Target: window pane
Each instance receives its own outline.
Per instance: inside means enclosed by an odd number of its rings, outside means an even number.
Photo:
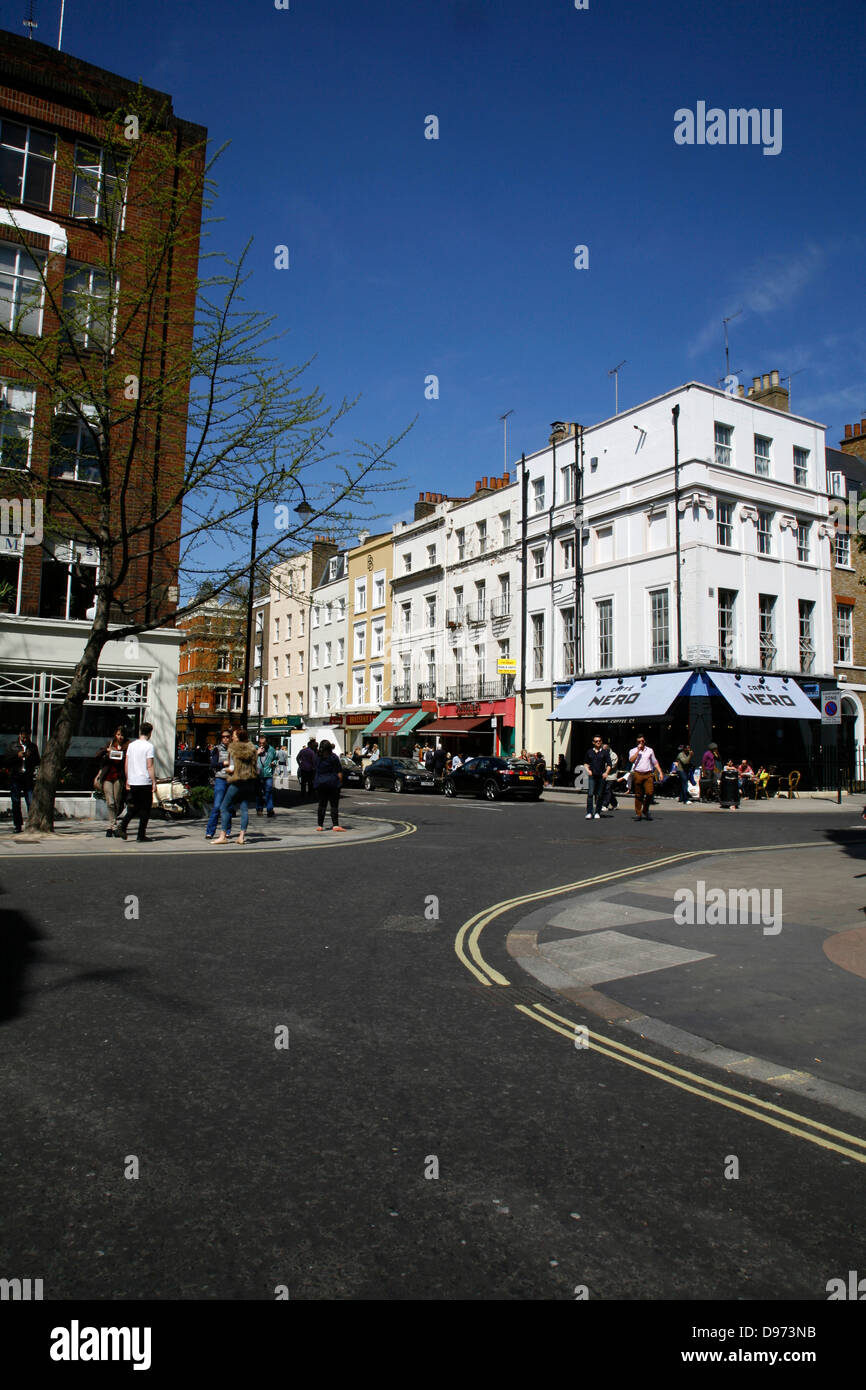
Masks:
[[[4,148],[0,148],[0,190],[5,198],[12,203],[20,200],[22,183],[24,161],[23,154]]]
[[[45,557],[42,563],[40,601],[40,617],[66,618],[66,600],[68,576],[68,565]]]
[[[53,161],[34,157],[32,153],[28,159],[25,178],[23,200],[30,203],[46,208],[50,208]]]

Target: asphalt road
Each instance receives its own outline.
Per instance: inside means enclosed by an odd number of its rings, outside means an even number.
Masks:
[[[506,949],[506,934],[531,908],[518,903],[485,928],[482,950],[488,970],[509,975],[509,989],[485,982],[486,968],[454,946],[462,926],[490,905],[695,850],[839,841],[855,874],[864,838],[853,811],[826,807],[729,815],[662,808],[651,825],[635,825],[624,806],[613,822],[585,822],[581,803],[508,805],[356,793],[345,797],[346,823],[367,813],[409,820],[416,830],[403,838],[353,846],[346,835],[338,851],[246,854],[235,849],[175,858],[141,845],[128,856],[2,864],[5,957],[0,1101],[4,1116],[0,1185],[4,1211],[2,1273],[43,1278],[46,1299],[273,1300],[281,1285],[292,1299],[572,1300],[582,1291],[599,1300],[826,1300],[826,1282],[861,1266],[866,1122],[758,1081],[727,1079],[730,1095],[652,1070],[649,1059],[677,1063],[671,1051],[602,1022],[523,972]],[[639,1050],[639,1057],[573,1045],[568,1030],[576,1021]],[[733,1095],[803,1116],[779,1129]],[[539,1023],[538,1004],[570,1022],[557,1030]],[[717,1070],[689,1060],[690,1077],[725,1080]],[[861,1008],[864,981],[852,977],[851,1007]]]

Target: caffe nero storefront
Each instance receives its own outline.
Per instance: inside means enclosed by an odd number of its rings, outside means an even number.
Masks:
[[[738,764],[746,758],[756,771],[762,765],[785,781],[794,770],[800,773],[800,789],[836,789],[837,729],[821,725],[820,692],[836,683],[767,673],[751,673],[705,669],[687,669],[671,672],[588,678],[574,681],[548,719],[571,727],[569,765],[580,766],[594,733],[605,735],[623,764],[639,733],[645,735],[666,774],[680,745],[691,744],[697,765],[709,742],[716,743],[723,763],[730,757]]]

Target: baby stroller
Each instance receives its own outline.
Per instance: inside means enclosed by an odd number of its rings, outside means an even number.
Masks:
[[[176,778],[157,781],[152,802],[154,812],[162,812],[163,817],[167,820],[184,818],[189,815],[191,809],[187,794],[187,788],[182,781]]]

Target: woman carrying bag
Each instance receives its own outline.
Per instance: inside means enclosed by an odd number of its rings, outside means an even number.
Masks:
[[[124,773],[125,757],[128,741],[122,727],[117,727],[111,741],[99,754],[102,764],[94,782],[95,789],[103,793],[112,823],[106,831],[106,837],[113,838],[124,808],[125,798],[125,782]]]
[[[227,777],[227,787],[221,810],[221,833],[211,842],[215,845],[228,843],[229,839],[233,809],[236,803],[240,803],[241,827],[238,839],[239,846],[245,844],[245,835],[248,827],[250,802],[254,802],[257,795],[258,777],[256,748],[249,740],[247,730],[243,728],[234,728],[232,735],[232,741],[229,746],[229,769]]]

